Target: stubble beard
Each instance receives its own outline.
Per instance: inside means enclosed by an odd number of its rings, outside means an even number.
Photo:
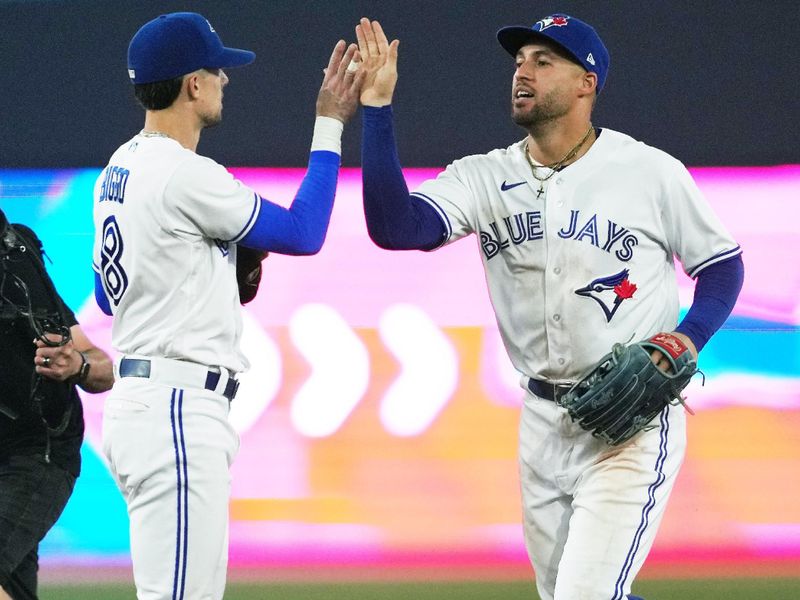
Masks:
[[[211,114],[201,115],[201,122],[204,128],[211,128],[216,126],[220,124],[222,120],[222,108],[217,113]]]
[[[220,93],[218,105],[214,111],[210,110],[204,114],[199,115],[203,128],[211,128],[220,124],[222,120],[223,109],[222,96]]]
[[[514,123],[531,132],[537,130],[554,122],[568,113],[568,108],[565,103],[561,102],[555,91],[551,91],[540,99],[536,103],[529,111],[520,111],[514,108],[512,98],[512,109],[511,116]]]

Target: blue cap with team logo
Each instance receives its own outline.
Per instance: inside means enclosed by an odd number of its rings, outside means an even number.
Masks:
[[[532,26],[511,26],[500,29],[497,33],[498,41],[513,57],[524,44],[543,38],[549,40],[563,49],[576,61],[588,71],[596,73],[598,80],[597,88],[598,94],[605,84],[610,62],[609,53],[594,28],[579,19],[563,14],[554,14],[540,20]]]
[[[131,40],[128,50],[128,72],[132,83],[138,84],[169,80],[203,68],[228,68],[249,64],[256,58],[252,51],[224,47],[219,36],[209,22],[200,14],[188,12],[177,12],[162,15],[150,21],[140,28]]]

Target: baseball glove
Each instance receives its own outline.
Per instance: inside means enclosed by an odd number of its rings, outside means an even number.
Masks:
[[[652,429],[656,425],[649,425],[667,404],[685,404],[680,394],[697,370],[696,362],[690,350],[678,337],[667,333],[660,333],[647,340],[629,345],[615,344],[611,352],[575,383],[569,391],[557,401],[567,409],[570,417],[582,427],[611,445],[618,445],[628,440],[640,431]],[[651,359],[651,353],[655,350],[660,351],[670,363],[670,372],[662,371]]]
[[[242,246],[237,246],[237,254],[236,273],[241,305],[247,304],[255,298],[259,287],[262,273],[261,262],[268,256],[268,252],[252,249]]]

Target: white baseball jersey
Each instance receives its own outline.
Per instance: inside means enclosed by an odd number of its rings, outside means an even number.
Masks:
[[[476,233],[501,334],[514,366],[527,376],[559,382],[574,380],[609,351],[614,342],[638,341],[660,331],[672,331],[677,324],[679,305],[673,256],[677,256],[688,274],[694,278],[704,267],[740,254],[740,248],[715,216],[683,164],[665,153],[612,130],[605,129],[583,157],[544,183],[545,192],[537,198],[540,182],[535,179],[525,156],[525,141],[482,155],[469,156],[451,163],[436,179],[424,182],[414,194],[435,206],[449,229],[444,245],[472,233]],[[538,176],[545,177],[548,169],[539,169]]]
[[[170,138],[139,134],[115,152],[95,184],[94,223],[95,227],[94,268],[100,275],[113,313],[112,346],[123,354],[173,358],[211,366],[221,366],[238,373],[249,365],[239,348],[242,326],[236,274],[236,244],[251,228],[258,214],[260,200],[257,194],[237,180],[222,166],[185,148]]]

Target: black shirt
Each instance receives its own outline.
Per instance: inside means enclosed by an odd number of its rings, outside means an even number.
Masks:
[[[44,267],[41,242],[32,230],[16,223],[13,227],[17,244],[0,246],[0,461],[16,454],[45,454],[49,438],[50,460],[76,476],[80,470],[80,449],[83,437],[84,426],[81,402],[74,385],[37,376],[34,367],[35,346],[33,342],[36,334],[29,318],[19,313],[19,308],[28,313],[28,298],[38,323],[50,323],[45,329],[53,329],[52,324],[69,328],[78,323],[74,315],[57,293]],[[32,400],[32,389],[37,380],[41,407]],[[21,289],[20,280],[27,288],[27,294]],[[16,420],[5,413],[17,414]],[[56,431],[60,426],[64,426],[63,431]]]

